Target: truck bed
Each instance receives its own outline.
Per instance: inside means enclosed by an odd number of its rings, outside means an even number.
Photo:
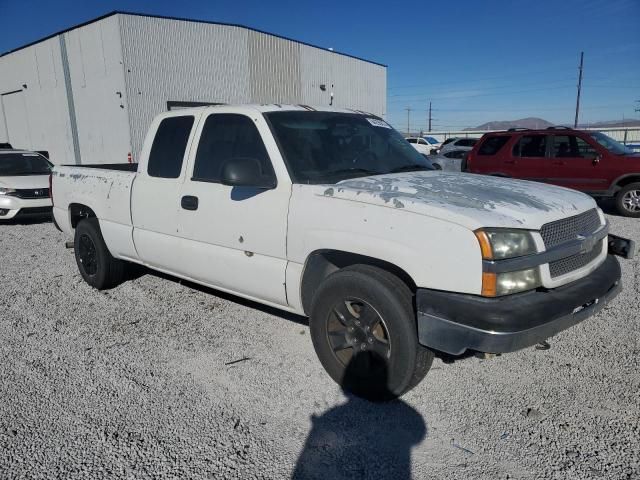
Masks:
[[[107,222],[131,227],[131,213],[130,208],[131,190],[136,174],[137,164],[101,164],[99,165],[83,165],[55,166],[52,175],[52,196],[56,218],[67,216],[71,205],[76,204],[84,205],[92,210],[102,223]],[[72,233],[71,226],[59,221],[60,226],[68,233]]]

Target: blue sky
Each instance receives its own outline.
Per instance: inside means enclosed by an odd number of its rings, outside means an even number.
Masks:
[[[585,68],[580,122],[639,117],[640,99],[640,0],[496,1],[414,2],[284,1],[247,0],[223,1],[158,0],[116,1],[30,1],[0,0],[0,17],[3,26],[0,38],[0,53],[113,10],[124,10],[242,24],[369,59],[388,65],[388,121],[401,128],[406,128],[407,107],[411,108],[411,129],[425,128],[428,102],[433,101],[434,130],[464,128],[490,121],[536,116],[558,123],[573,122],[579,53],[585,51]]]

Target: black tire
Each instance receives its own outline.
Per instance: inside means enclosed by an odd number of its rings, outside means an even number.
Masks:
[[[74,247],[75,256],[80,274],[87,283],[98,290],[108,289],[120,283],[124,276],[125,263],[113,257],[107,247],[102,236],[97,218],[88,218],[80,221],[75,228]]]
[[[413,295],[409,288],[397,277],[382,269],[367,265],[355,265],[340,270],[330,275],[319,287],[313,298],[310,319],[310,331],[314,347],[322,365],[330,376],[347,391],[372,401],[385,401],[401,396],[419,383],[430,369],[435,354],[418,343],[417,329],[413,304]],[[377,314],[380,320],[375,324],[369,320]],[[374,325],[372,330],[362,325]]]
[[[635,182],[625,186],[615,195],[615,203],[617,212],[622,216],[634,218],[640,218],[640,182]]]

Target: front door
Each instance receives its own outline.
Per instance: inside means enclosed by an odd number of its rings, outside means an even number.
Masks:
[[[554,183],[563,186],[583,191],[595,192],[608,190],[608,184],[606,166],[601,163],[601,156],[595,147],[579,136],[571,134],[554,134],[552,138],[550,150],[551,162],[554,167]]]
[[[193,279],[228,291],[262,299],[280,305],[287,305],[285,286],[286,254],[286,235],[288,204],[291,192],[291,185],[288,179],[281,178],[274,189],[259,189],[247,187],[232,187],[221,183],[224,163],[234,159],[252,159],[260,163],[263,175],[276,177],[268,151],[262,138],[268,139],[272,155],[279,155],[268,126],[261,115],[244,115],[219,112],[208,115],[196,134],[199,141],[196,153],[180,193],[182,204],[179,214],[184,267]]]

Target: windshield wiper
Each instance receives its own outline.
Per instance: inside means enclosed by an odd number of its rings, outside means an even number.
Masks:
[[[434,170],[433,168],[427,165],[417,164],[408,164],[410,165],[406,165],[392,169],[389,173],[395,173],[412,171],[429,170]]]
[[[364,168],[347,168],[328,172],[326,174],[326,176],[333,176],[353,173],[357,174],[374,175],[378,175],[382,173],[382,172],[377,171]]]

